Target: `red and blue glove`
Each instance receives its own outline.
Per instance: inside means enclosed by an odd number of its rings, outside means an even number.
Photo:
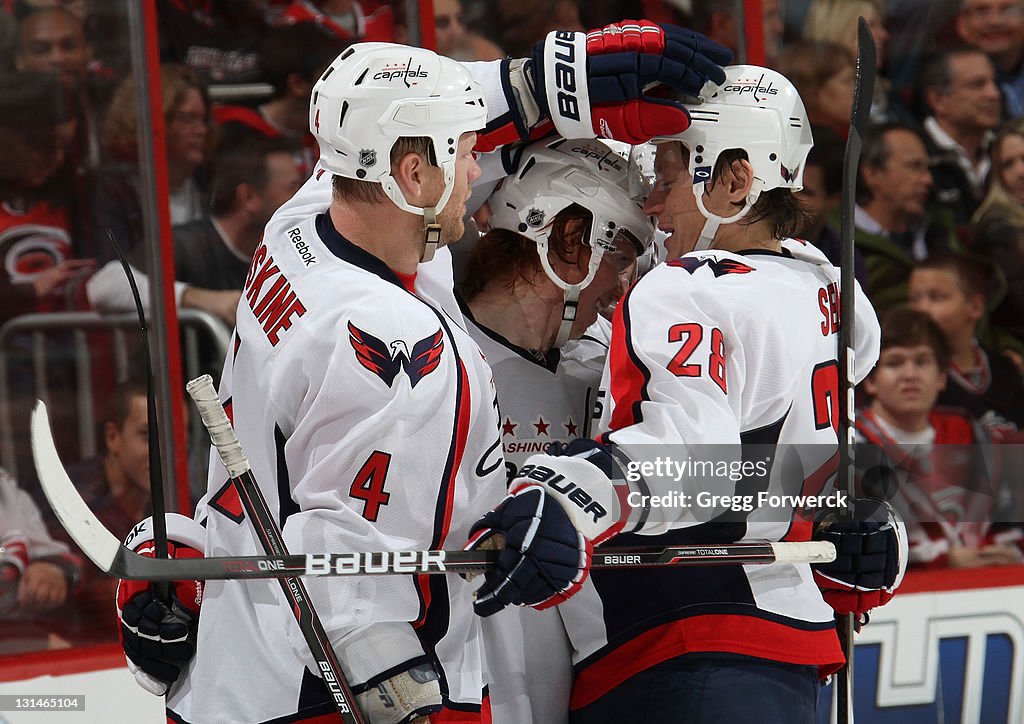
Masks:
[[[203,590],[203,581],[174,581],[169,584],[170,601],[161,600],[156,593],[156,585],[147,581],[119,580],[116,596],[120,635],[128,666],[138,684],[151,693],[161,697],[178,678],[195,653],[195,642]],[[205,529],[191,518],[177,514],[167,514],[168,550],[170,558],[202,558],[205,541]],[[125,544],[141,555],[154,558],[151,519],[147,519],[135,527]]]
[[[622,529],[625,519],[612,478],[616,469],[610,455],[593,441],[580,439],[570,444],[561,455],[540,454],[529,457],[511,484],[510,493],[494,510],[484,515],[471,529],[467,549],[500,548],[497,565],[485,574],[484,584],[477,590],[474,609],[479,616],[490,616],[508,605],[527,605],[542,609],[559,604],[579,590],[588,575],[593,546],[603,542]]]
[[[824,598],[837,613],[861,615],[889,601],[902,581],[908,563],[909,547],[905,525],[896,511],[886,502],[870,498],[853,499],[853,518],[840,511],[823,511],[818,514],[812,539],[832,542],[836,549],[836,558],[832,563],[812,564],[814,578]]]
[[[700,34],[671,25],[660,25],[644,20],[628,20],[587,32],[554,31],[534,47],[531,70],[541,114],[550,118],[559,134],[566,138],[587,138],[600,137],[638,144],[659,136],[675,135],[686,130],[690,122],[689,113],[681,103],[647,95],[647,91],[658,84],[668,86],[685,95],[698,98],[708,83],[719,85],[726,79],[722,66],[731,62],[731,51]]]

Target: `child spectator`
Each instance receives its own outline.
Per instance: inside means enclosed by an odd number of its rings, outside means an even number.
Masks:
[[[872,402],[857,415],[856,430],[860,443],[857,456],[858,467],[865,472],[861,483],[868,489],[885,480],[885,493],[907,522],[911,548],[910,563],[922,567],[971,567],[1012,564],[1024,561],[1016,542],[1021,539],[1017,529],[997,531],[990,521],[1007,501],[1002,493],[996,494],[985,431],[965,411],[935,406],[945,382],[949,356],[943,333],[925,313],[908,309],[894,309],[881,316],[882,339],[879,362],[862,384]],[[887,470],[880,479],[876,473]]]
[[[1015,365],[1003,355],[986,348],[979,343],[977,335],[978,326],[985,314],[987,295],[1003,286],[997,270],[982,259],[962,254],[948,253],[926,258],[912,272],[909,284],[909,303],[912,308],[928,314],[943,333],[950,353],[950,363],[947,370],[948,382],[938,399],[938,403],[964,409],[982,424],[995,439],[1024,427],[1024,383]]]

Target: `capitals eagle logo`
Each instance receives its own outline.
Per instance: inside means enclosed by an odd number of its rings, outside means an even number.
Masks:
[[[410,354],[406,341],[400,339],[392,341],[390,346],[380,339],[360,329],[349,321],[347,325],[350,336],[350,342],[355,352],[356,358],[363,367],[373,373],[391,388],[399,372],[404,369],[413,388],[425,377],[438,367],[444,347],[443,334],[440,328],[434,333],[414,343]]]
[[[667,266],[681,268],[692,275],[703,266],[707,266],[713,273],[716,278],[728,274],[746,274],[754,271],[753,267],[733,259],[716,259],[712,257],[699,257],[685,256],[667,262]]]

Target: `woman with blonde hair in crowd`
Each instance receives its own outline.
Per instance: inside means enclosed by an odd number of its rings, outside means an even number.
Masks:
[[[798,42],[787,45],[779,56],[775,68],[792,82],[804,101],[809,120],[812,124],[829,127],[845,139],[849,126],[849,117],[855,86],[856,65],[853,57],[840,45],[828,42]]]
[[[992,165],[989,190],[973,218],[972,251],[987,258],[1004,272],[1007,283],[1006,297],[991,311],[992,340],[997,346],[1006,347],[1017,353],[1013,355],[1020,366],[1024,347],[1024,118],[1017,118],[1004,124],[991,147]]]
[[[812,0],[805,18],[802,39],[811,43],[829,43],[845,48],[852,60],[856,60],[858,37],[858,19],[863,16],[875,41],[877,66],[880,70],[885,68],[888,33],[883,22],[883,6],[881,0]],[[880,76],[876,81],[870,121],[879,122],[909,119],[901,117],[890,108],[889,95],[890,91],[889,82]]]
[[[214,142],[214,128],[209,97],[205,86],[195,73],[183,65],[168,63],[161,66],[161,97],[164,114],[166,159],[171,223],[177,225],[201,219],[208,215],[206,167]],[[119,243],[127,248],[141,241],[143,231],[138,186],[137,99],[133,81],[129,77],[116,90],[103,122],[102,141],[104,152],[110,165],[103,181],[97,211],[102,247],[103,226],[112,228]]]

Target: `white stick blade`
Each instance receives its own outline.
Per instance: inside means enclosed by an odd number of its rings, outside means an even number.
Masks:
[[[117,554],[121,548],[121,543],[96,517],[83,500],[69,477],[58,455],[52,435],[45,404],[38,400],[31,418],[31,439],[36,468],[45,495],[66,531],[92,561],[105,572],[110,570]]]

